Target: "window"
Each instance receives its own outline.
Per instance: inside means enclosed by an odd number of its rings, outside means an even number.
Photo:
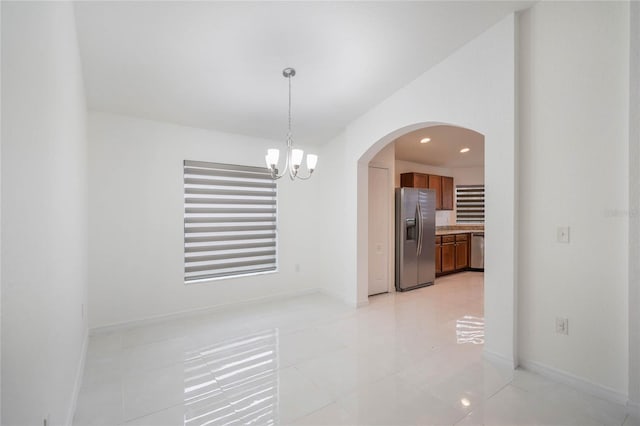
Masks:
[[[456,185],[456,219],[457,223],[484,223],[485,208],[484,205],[484,185]]]
[[[185,282],[189,283],[199,281],[273,271],[277,270],[276,249],[276,214],[277,208],[276,185],[266,168],[184,160],[184,238]]]

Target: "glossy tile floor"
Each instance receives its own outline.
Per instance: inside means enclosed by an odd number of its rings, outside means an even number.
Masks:
[[[558,425],[639,425],[626,415],[623,407],[594,398],[524,371],[512,371],[483,360],[483,273],[471,272],[439,278],[434,286],[407,292],[371,297],[369,306],[355,310],[325,295],[313,294],[111,333],[90,337],[84,377],[74,421],[75,426],[94,425],[271,425],[516,425],[535,424]]]

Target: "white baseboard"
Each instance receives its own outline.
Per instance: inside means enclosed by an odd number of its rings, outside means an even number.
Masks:
[[[367,298],[362,300],[357,301],[356,306],[358,308],[366,306],[369,304],[369,299]]]
[[[353,306],[353,303],[347,300],[347,299],[343,294],[324,288],[320,288],[322,289],[318,289],[319,292],[327,296],[338,300],[348,305]]]
[[[614,403],[628,406],[628,395],[610,388],[592,382],[588,380],[565,371],[554,368],[534,361],[520,360],[520,366],[524,369],[540,375],[558,383],[564,384],[591,395]]]
[[[515,369],[517,366],[514,361],[514,360],[497,353],[489,351],[485,349],[483,351],[483,357],[489,361],[508,368],[511,369]]]
[[[81,351],[80,357],[80,361],[78,364],[73,387],[70,404],[68,410],[65,425],[72,426],[75,413],[77,405],[77,401],[81,386],[83,377],[85,364],[88,345],[89,337],[88,329],[84,335]]]
[[[343,295],[339,293],[329,290],[323,288],[323,289],[318,290],[322,293],[328,296],[336,299],[350,306],[356,308],[360,308],[369,304],[368,296],[366,299],[358,301],[351,300],[347,298]]]
[[[314,293],[325,293],[320,288],[309,288],[307,289],[278,293],[272,295],[235,302],[216,305],[179,311],[171,313],[132,320],[91,328],[88,334],[93,335],[107,333],[124,330],[135,327],[154,324],[175,319],[181,319],[214,312],[221,311],[227,309],[271,301],[284,299],[301,296]]]

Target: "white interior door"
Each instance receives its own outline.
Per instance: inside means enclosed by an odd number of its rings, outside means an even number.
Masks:
[[[388,292],[389,286],[389,204],[390,197],[389,178],[389,170],[385,168],[373,167],[369,167],[369,193],[368,197],[369,209],[369,230],[368,234],[369,238],[368,256],[369,274],[369,285],[368,294],[371,295]]]

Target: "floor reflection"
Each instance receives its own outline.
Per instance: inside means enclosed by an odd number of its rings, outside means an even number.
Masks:
[[[456,321],[456,328],[457,344],[474,344],[478,345],[484,343],[485,329],[485,321],[483,317],[468,316],[464,316]]]
[[[274,329],[205,347],[193,352],[185,364],[185,387],[184,391],[185,411],[184,424],[190,426],[250,424],[271,425],[278,423],[278,351],[278,331]]]

